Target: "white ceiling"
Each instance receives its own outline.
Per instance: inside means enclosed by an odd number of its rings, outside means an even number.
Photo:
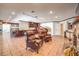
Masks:
[[[42,3],[44,4],[38,3],[37,4],[35,3],[30,4],[32,3],[21,4],[23,3],[13,4],[9,3],[11,4],[0,4],[0,18],[1,20],[5,20],[10,19],[10,20],[15,18],[17,21],[17,19],[19,16],[22,20],[21,15],[28,15],[32,17],[38,16],[38,19],[35,20],[31,18],[33,20],[31,21],[42,22],[54,21],[58,21],[66,19],[70,17],[72,17],[76,15],[75,12],[77,5],[76,3]],[[51,9],[53,12],[51,15],[49,12]],[[13,12],[15,12],[15,15],[10,14]],[[32,11],[35,11],[35,13],[32,13]],[[24,19],[25,21],[27,20],[25,19]]]

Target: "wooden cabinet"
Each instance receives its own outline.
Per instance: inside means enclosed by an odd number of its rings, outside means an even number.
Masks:
[[[41,24],[33,22],[29,22],[29,27],[35,27],[35,28],[39,26]]]

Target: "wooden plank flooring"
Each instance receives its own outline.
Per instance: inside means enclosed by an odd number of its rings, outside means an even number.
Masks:
[[[2,51],[3,45],[2,36],[0,36],[0,55],[2,55]]]
[[[5,34],[7,35],[0,36],[0,55],[5,56],[61,56],[65,54],[63,54],[63,50],[65,39],[63,37],[59,36],[53,36],[52,38],[52,42],[44,43],[42,47],[40,48],[39,53],[38,55],[36,52],[35,52],[28,50],[24,49],[26,48],[25,37],[22,37],[14,38],[9,35]]]

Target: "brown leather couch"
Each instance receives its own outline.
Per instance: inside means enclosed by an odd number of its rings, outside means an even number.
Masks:
[[[41,27],[40,29],[40,27],[35,30],[28,30],[27,33],[27,42],[26,40],[27,44],[26,48],[27,47],[28,48],[29,47],[38,53],[38,52],[40,48],[43,44],[43,42],[48,42],[52,40],[51,37],[51,35],[47,33],[49,31],[45,28]]]

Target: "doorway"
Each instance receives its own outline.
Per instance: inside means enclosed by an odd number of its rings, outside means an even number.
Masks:
[[[61,36],[65,35],[64,34],[63,24],[60,24],[60,26]]]

